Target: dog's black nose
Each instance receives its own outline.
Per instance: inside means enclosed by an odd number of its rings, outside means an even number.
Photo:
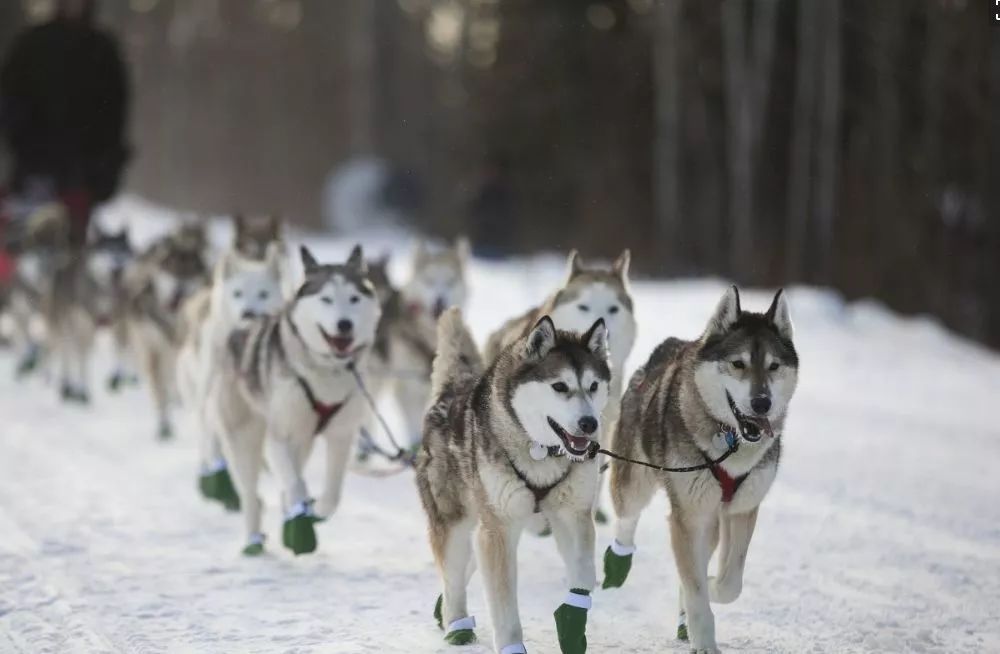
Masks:
[[[751,407],[755,413],[762,415],[767,413],[771,407],[771,400],[767,395],[762,395],[753,398],[751,401]]]
[[[353,328],[353,324],[351,320],[346,319],[342,319],[337,322],[337,328],[340,333],[347,333],[351,332]]]
[[[244,319],[253,319],[256,317],[256,313],[252,310],[248,309],[242,312],[242,316],[240,316]]]
[[[578,424],[579,428],[586,434],[592,434],[597,430],[598,422],[593,416],[585,416],[579,419]]]

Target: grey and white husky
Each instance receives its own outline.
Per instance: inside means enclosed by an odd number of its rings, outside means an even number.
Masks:
[[[730,603],[741,593],[745,561],[759,506],[776,476],[785,417],[797,383],[798,359],[793,342],[793,327],[784,293],[779,290],[765,314],[742,311],[736,286],[726,292],[699,340],[688,342],[670,338],[655,349],[648,362],[634,374],[622,402],[622,411],[612,442],[612,450],[621,455],[665,467],[709,464],[707,469],[695,472],[665,473],[616,460],[611,463],[611,493],[617,519],[615,540],[605,553],[605,587],[620,586],[626,579],[635,547],[634,538],[639,515],[659,488],[665,489],[672,505],[669,520],[672,546],[681,584],[678,638],[690,641],[693,652],[717,653],[714,619],[709,602]],[[718,544],[719,550],[717,575],[708,577],[708,563]],[[737,449],[721,462],[715,462],[735,445]]]
[[[157,413],[159,439],[172,438],[173,428],[170,416],[170,405],[176,393],[175,360],[184,335],[180,310],[185,300],[207,284],[209,277],[206,256],[207,244],[203,228],[197,224],[185,224],[175,232],[158,240],[139,256],[126,275],[127,300],[126,322],[130,345],[144,382],[151,390]]]
[[[378,374],[383,381],[383,386],[395,395],[403,415],[407,435],[412,445],[419,442],[422,422],[430,397],[430,371],[435,350],[436,322],[443,311],[451,307],[463,307],[468,293],[466,277],[470,247],[467,239],[459,238],[450,247],[431,251],[423,241],[418,242],[414,255],[412,275],[399,292],[395,293],[389,284],[379,331],[379,346],[373,366],[382,371]]]
[[[423,445],[417,460],[417,484],[428,519],[431,545],[444,588],[434,613],[450,644],[473,642],[475,621],[467,612],[466,588],[472,569],[472,537],[477,532],[477,565],[482,571],[497,653],[508,654],[525,653],[517,602],[517,543],[525,522],[537,512],[548,517],[567,570],[569,595],[555,613],[561,651],[579,654],[586,649],[585,625],[591,590],[595,584],[593,509],[599,486],[597,462],[591,457],[609,387],[607,328],[599,318],[583,335],[556,330],[552,320],[544,315],[526,335],[504,348],[486,370],[458,309],[449,309],[438,324],[438,346],[432,375],[433,401],[425,419]]]
[[[110,328],[114,342],[117,369],[121,369],[122,363],[127,357],[128,346],[123,328],[126,293],[124,283],[124,274],[133,257],[126,231],[106,233],[97,228],[94,232],[91,241],[81,251],[68,254],[63,264],[54,271],[51,292],[46,298],[44,311],[49,347],[59,367],[60,390],[63,400],[85,403],[89,401],[89,365],[96,333],[99,328]]]
[[[186,300],[182,309],[186,332],[177,359],[177,386],[182,403],[191,415],[200,433],[200,466],[199,487],[206,497],[220,501],[229,509],[236,510],[239,505],[223,454],[219,435],[211,429],[205,415],[205,400],[213,378],[223,363],[230,334],[244,320],[277,313],[282,307],[282,256],[277,242],[269,244],[262,261],[247,259],[234,249],[224,253],[215,266],[211,286],[198,292]]]
[[[355,375],[363,375],[381,311],[359,247],[355,247],[345,264],[321,266],[304,246],[300,251],[305,277],[294,296],[278,315],[253,319],[229,336],[229,356],[213,378],[207,395],[208,411],[215,433],[223,435],[223,445],[244,514],[247,542],[245,554],[259,554],[263,549],[260,500],[257,495],[258,476],[266,453],[269,470],[276,476],[281,488],[284,514],[283,544],[298,555],[316,550],[315,521],[331,516],[339,503],[344,475],[353,441],[369,409]],[[305,483],[303,469],[317,437],[326,439],[326,487],[314,505]]]

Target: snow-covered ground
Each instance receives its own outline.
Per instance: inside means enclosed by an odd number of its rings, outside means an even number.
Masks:
[[[64,407],[41,378],[15,384],[10,353],[0,351],[0,652],[446,652],[430,614],[439,586],[411,473],[380,479],[351,475],[339,514],[319,528],[320,548],[314,555],[295,558],[281,548],[274,489],[265,484],[270,554],[258,559],[242,558],[240,518],[202,500],[195,489],[196,438],[184,428],[173,443],[155,443],[151,403],[141,387],[116,397],[99,390],[90,408]],[[748,564],[743,594],[735,604],[714,607],[722,650],[748,652],[1000,652],[1000,430],[1000,357],[953,336],[927,319],[904,319],[871,302],[846,304],[830,292],[795,287],[789,294],[802,364],[800,386],[791,408],[779,478],[763,506]],[[596,592],[587,635],[593,652],[685,652],[673,638],[678,583],[668,546],[665,499],[660,497],[642,519],[634,568],[624,589]],[[504,319],[539,299],[562,278],[561,260],[553,257],[472,266],[469,319],[480,340]],[[724,288],[722,281],[638,282],[634,285],[640,328],[633,368],[667,335],[695,336]],[[552,540],[525,536],[520,547],[520,603],[527,644],[534,653],[558,652],[552,614],[565,592],[562,567]],[[140,216],[139,237],[148,238],[169,220],[131,202],[118,215]],[[477,575],[470,596],[481,643],[490,643],[490,626]],[[308,239],[322,259],[343,257],[352,242],[333,239]],[[384,234],[368,240],[376,251],[389,247],[403,253],[396,272],[405,273],[405,240]],[[770,294],[746,291],[743,306],[764,308]],[[95,368],[95,382],[103,378],[109,360],[103,351]],[[599,555],[611,537],[609,527],[599,527]],[[460,651],[487,652],[481,644]]]

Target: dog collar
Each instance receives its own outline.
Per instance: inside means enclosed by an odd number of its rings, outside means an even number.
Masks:
[[[541,461],[550,456],[559,456],[561,450],[560,446],[546,446],[533,440],[529,448],[529,454],[532,459],[536,461]]]

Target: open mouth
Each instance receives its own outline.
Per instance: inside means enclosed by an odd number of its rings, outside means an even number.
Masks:
[[[320,326],[319,330],[337,358],[347,358],[355,351],[352,348],[354,341],[353,336],[335,335],[331,335]]]
[[[731,396],[727,390],[727,398],[730,408],[736,419],[742,437],[749,442],[758,442],[764,434],[773,437],[774,435],[770,422],[767,418],[758,416],[752,416],[744,414],[739,410]]]
[[[548,423],[552,429],[561,440],[566,451],[570,454],[577,456],[581,456],[586,455],[592,442],[588,436],[575,436],[571,434],[564,429],[555,421],[551,417],[547,417]]]

